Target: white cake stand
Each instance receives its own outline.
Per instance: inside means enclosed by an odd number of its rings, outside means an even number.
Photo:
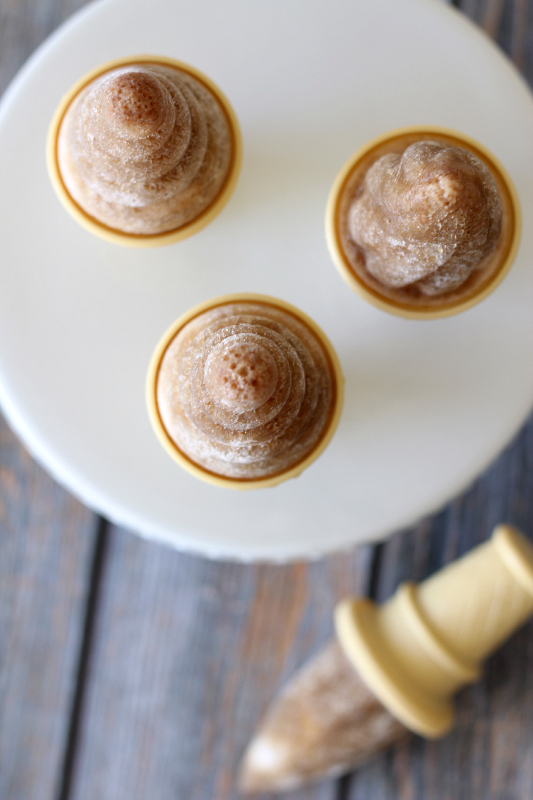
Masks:
[[[533,102],[520,76],[489,41],[455,11],[432,0],[223,0],[151,0],[107,0],[87,7],[45,43],[25,66],[6,94],[0,114],[0,400],[9,421],[40,463],[89,506],[139,533],[202,554],[246,559],[312,557],[383,536],[442,506],[491,462],[524,422],[533,404],[533,249],[531,226],[526,224],[517,262],[501,287],[483,304],[457,317],[426,323],[393,318],[365,304],[343,284],[327,254],[322,221],[329,188],[339,168],[360,144],[386,130],[412,124],[444,125],[479,139],[503,162],[517,186],[525,221],[533,219]],[[315,319],[336,346],[346,377],[346,403],[339,430],[325,454],[300,477],[270,490],[242,493],[213,488],[184,473],[162,450],[150,428],[144,404],[144,378],[152,350],[166,327],[190,306],[220,294],[242,291],[270,294],[292,302]],[[245,150],[243,170],[235,195],[220,216],[199,235],[165,249],[136,251],[112,245],[89,235],[66,214],[53,194],[45,169],[44,152],[48,123],[62,94],[83,74],[108,59],[138,53],[164,54],[188,62],[210,76],[230,98],[241,121]]]

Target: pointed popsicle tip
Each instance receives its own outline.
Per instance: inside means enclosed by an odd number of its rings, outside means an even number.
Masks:
[[[259,735],[254,738],[245,752],[240,766],[238,778],[238,787],[243,794],[250,795],[266,792],[280,792],[295,789],[304,783],[301,775],[291,770],[291,748],[287,745],[266,735]]]

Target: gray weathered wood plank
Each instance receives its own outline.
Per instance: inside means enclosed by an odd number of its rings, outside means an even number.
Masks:
[[[89,1],[87,0],[3,0],[0,4],[0,93],[1,95],[18,70],[41,42],[65,20]]]
[[[72,701],[74,696],[87,592],[87,582],[94,542],[95,525],[94,516],[59,487],[32,461],[0,418],[0,797],[4,800],[54,800],[60,783]]]
[[[96,624],[97,642],[90,660],[86,707],[73,783],[72,800],[138,798],[175,798],[228,800],[236,797],[235,776],[238,760],[264,710],[284,679],[331,635],[331,611],[337,598],[353,590],[364,591],[371,548],[361,548],[356,555],[340,556],[310,565],[299,563],[286,566],[216,563],[172,552],[115,528],[112,535]],[[292,796],[293,800],[334,800],[336,787],[332,782]]]

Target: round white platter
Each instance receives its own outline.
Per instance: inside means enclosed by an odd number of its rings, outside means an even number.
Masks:
[[[434,0],[199,0],[186,4],[181,0],[108,0],[87,7],[53,35],[30,59],[5,95],[0,114],[0,401],[11,424],[40,463],[89,506],[136,532],[200,554],[245,559],[311,557],[382,537],[441,507],[490,463],[525,421],[533,402],[533,233],[526,223],[518,258],[509,276],[488,300],[462,315],[440,321],[416,322],[392,317],[364,303],[345,286],[327,254],[323,218],[328,192],[338,170],[356,148],[372,137],[392,128],[416,124],[444,125],[479,139],[502,161],[517,186],[525,222],[533,218],[533,104],[525,83],[495,47],[457,12]],[[346,378],[346,404],[339,429],[325,453],[300,477],[267,491],[237,492],[214,488],[185,474],[163,451],[150,428],[144,402],[145,374],[153,347],[171,322],[194,304],[218,295],[241,291],[275,295],[301,308],[322,326],[338,351]],[[211,77],[231,99],[241,123],[245,147],[242,175],[231,202],[208,228],[184,242],[154,250],[124,249],[89,235],[66,214],[53,193],[45,169],[44,151],[48,123],[63,93],[85,72],[110,59],[139,53],[162,54],[190,63]]]

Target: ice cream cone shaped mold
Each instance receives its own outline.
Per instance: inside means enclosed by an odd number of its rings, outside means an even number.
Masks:
[[[373,693],[393,715],[412,731],[429,738],[436,738],[445,734],[453,724],[452,696],[460,687],[478,680],[482,661],[488,656],[533,614],[533,547],[520,532],[508,525],[496,527],[491,539],[417,586],[409,583],[401,585],[395,595],[380,607],[365,599],[350,599],[339,604],[335,613],[337,635],[346,654]]]
[[[147,376],[147,401],[150,418],[158,439],[172,458],[193,475],[217,486],[242,490],[273,486],[302,472],[322,453],[336,430],[342,408],[343,379],[339,362],[332,346],[322,331],[308,316],[284,301],[257,294],[238,294],[220,297],[197,306],[178,319],[163,336],[153,355]]]
[[[220,212],[229,199],[236,185],[242,157],[241,137],[238,122],[229,101],[212,81],[196,69],[173,59],[157,56],[134,56],[106,63],[82,78],[61,101],[50,126],[47,147],[47,165],[54,189],[68,212],[89,231],[111,242],[134,247],[150,247],[172,243],[198,232]]]
[[[326,234],[329,250],[340,274],[353,291],[372,304],[390,313],[412,319],[435,319],[462,312],[486,298],[502,281],[513,263],[520,238],[520,211],[517,195],[507,171],[483,145],[463,134],[440,127],[426,126],[398,129],[373,139],[354,154],[340,172],[331,190],[326,210]]]

